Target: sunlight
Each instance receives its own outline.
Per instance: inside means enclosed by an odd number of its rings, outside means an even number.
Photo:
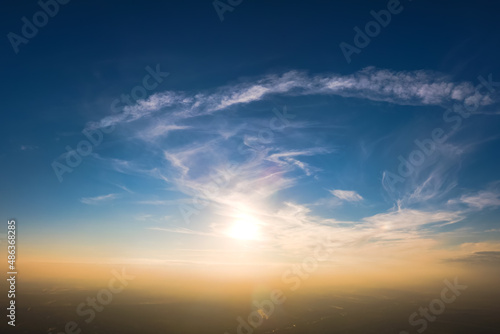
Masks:
[[[227,235],[231,237],[236,239],[249,240],[254,240],[258,239],[259,235],[259,223],[253,218],[245,215],[240,218],[233,223],[227,231]]]

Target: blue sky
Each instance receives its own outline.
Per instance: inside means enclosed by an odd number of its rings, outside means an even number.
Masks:
[[[274,261],[293,259],[323,234],[334,234],[343,248],[353,249],[344,258],[368,253],[385,258],[391,253],[422,249],[440,260],[467,256],[476,251],[499,251],[500,176],[498,172],[500,79],[497,13],[484,1],[438,4],[418,0],[401,2],[401,10],[348,64],[339,46],[343,42],[354,45],[355,28],[374,20],[369,11],[386,10],[388,1],[277,2],[245,1],[225,13],[222,22],[211,1],[170,2],[68,2],[16,53],[7,37],[3,42],[1,77],[4,81],[2,123],[0,209],[4,218],[17,217],[32,253],[41,246],[50,254],[65,249],[74,256],[96,259],[122,258],[195,262],[237,262],[231,242],[251,243],[259,251],[254,260],[261,261],[269,254]],[[1,25],[4,33],[21,34],[22,16],[30,18],[41,8],[33,1],[6,1]],[[87,139],[83,130],[98,142],[76,167],[67,166],[67,145],[72,150]],[[399,172],[401,159],[417,161],[407,174]],[[123,94],[133,96],[128,105],[121,101]],[[212,254],[227,251],[225,261]],[[415,141],[427,144],[428,155]]]

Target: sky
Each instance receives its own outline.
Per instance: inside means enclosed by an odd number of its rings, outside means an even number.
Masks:
[[[416,263],[432,265],[476,263],[495,266],[500,255],[500,178],[499,171],[500,75],[497,13],[487,1],[440,3],[425,1],[239,1],[228,2],[194,1],[141,1],[73,1],[58,5],[58,10],[27,39],[24,16],[31,22],[41,7],[36,1],[4,1],[0,26],[5,35],[1,48],[2,112],[0,154],[0,209],[3,221],[14,217],[18,222],[20,246],[27,262],[123,263],[183,267],[270,266],[300,262],[315,253],[318,244],[326,244],[331,256],[326,263],[336,268],[362,268],[373,271],[394,267],[411,269]],[[377,17],[383,24],[370,24]]]

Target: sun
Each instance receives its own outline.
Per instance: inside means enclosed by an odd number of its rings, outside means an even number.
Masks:
[[[258,239],[259,235],[259,225],[257,221],[248,217],[244,217],[244,218],[236,220],[229,228],[226,234],[231,237],[236,239],[247,240],[254,240]]]

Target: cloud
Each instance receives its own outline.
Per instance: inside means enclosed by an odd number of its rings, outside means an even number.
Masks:
[[[337,189],[335,190],[329,190],[330,193],[341,200],[349,202],[355,202],[363,200],[363,197],[356,192],[355,191],[341,190]]]
[[[114,184],[114,185],[127,192],[128,193],[133,194],[134,192],[126,187],[122,185],[116,184]]]
[[[470,264],[477,264],[496,265],[500,265],[500,251],[479,251],[472,254],[461,257],[446,260],[449,262],[458,262]]]
[[[170,206],[184,204],[190,203],[190,199],[176,199],[174,200],[146,200],[138,201],[137,204],[160,206]]]
[[[326,75],[310,75],[305,72],[291,71],[279,75],[275,74],[229,86],[225,86],[202,92],[184,92],[168,91],[154,94],[147,99],[138,101],[135,105],[125,107],[122,113],[108,116],[98,122],[90,123],[88,128],[95,128],[132,122],[161,111],[168,113],[168,124],[175,124],[185,119],[206,115],[230,108],[239,104],[247,104],[262,100],[272,95],[332,95],[380,101],[403,105],[427,105],[450,106],[453,102],[476,103],[480,106],[490,105],[496,101],[488,94],[483,94],[477,91],[471,82],[453,82],[450,77],[436,72],[419,70],[415,71],[394,71],[368,67],[353,74],[347,75],[330,74]]]
[[[93,154],[93,157],[102,162],[105,163],[108,167],[117,172],[130,175],[142,176],[146,176],[157,179],[160,179],[168,183],[168,180],[162,173],[159,169],[155,167],[151,168],[147,168],[143,166],[144,164],[130,160],[103,157],[97,154]],[[132,192],[130,190],[122,188],[122,186],[116,185],[128,192]]]
[[[142,214],[137,216],[136,215],[135,219],[141,221],[151,220],[152,217],[153,219],[153,216],[149,214]]]
[[[222,236],[214,233],[198,231],[185,228],[168,228],[150,227],[152,228],[148,228],[148,230],[162,231],[164,232],[175,233],[184,234],[195,235],[208,236],[214,237],[218,237]]]
[[[32,145],[21,145],[20,148],[22,151],[29,151],[38,149],[38,146]]]
[[[117,198],[117,195],[115,194],[107,194],[109,195],[104,195],[93,197],[85,197],[80,199],[80,203],[81,202],[85,204],[92,205],[99,204],[105,202],[111,201]]]
[[[280,165],[292,165],[297,167],[304,171],[308,177],[314,172],[320,171],[319,169],[309,165],[308,163],[299,160],[294,157],[301,156],[312,156],[318,154],[330,153],[334,150],[329,150],[325,148],[313,148],[305,150],[281,152],[270,154],[266,159],[270,161],[274,162]]]
[[[169,133],[173,131],[190,129],[192,127],[188,126],[184,126],[171,124],[154,124],[153,126],[145,131],[140,133],[139,137],[144,140],[147,141],[151,141],[158,138],[161,138],[168,135]]]
[[[234,112],[235,107],[263,100],[277,94],[290,96],[319,95],[333,95],[406,105],[426,105],[447,106],[456,101],[477,100],[482,106],[493,102],[489,96],[477,93],[471,83],[455,83],[446,76],[426,71],[398,72],[369,68],[350,75],[309,75],[303,72],[292,71],[281,75],[273,75],[201,92],[163,92],[125,108],[123,114],[110,116],[88,126],[98,127],[114,124],[128,124],[127,135],[140,141],[141,149],[147,150],[148,159],[129,160],[113,158],[100,160],[109,164],[117,172],[154,178],[178,193],[160,194],[135,203],[147,205],[190,207],[196,215],[189,216],[200,229],[150,227],[149,230],[189,235],[226,237],[224,232],[241,215],[257,222],[263,233],[255,247],[273,250],[277,255],[302,257],[305,249],[311,249],[326,237],[330,238],[330,244],[341,257],[349,252],[356,255],[385,256],[433,249],[441,240],[433,234],[441,232],[442,226],[456,223],[464,219],[466,210],[449,211],[445,208],[408,208],[412,205],[434,201],[455,187],[461,149],[444,144],[436,148],[443,155],[430,157],[407,183],[409,189],[397,209],[387,209],[355,221],[341,221],[316,215],[313,209],[318,203],[307,205],[296,203],[283,191],[298,184],[303,179],[317,184],[323,170],[313,165],[330,160],[319,156],[325,154],[336,153],[338,149],[327,146],[322,137],[303,129],[313,123],[290,119],[284,132],[270,125],[278,116],[269,109],[269,115],[263,117],[259,106],[248,107],[252,112],[250,118]],[[328,203],[358,203],[366,200],[356,190],[331,189]],[[488,195],[476,200],[469,195],[461,198],[462,203],[482,208],[496,203]],[[106,200],[106,196],[85,199],[88,204]],[[227,111],[223,120],[206,116]],[[173,208],[171,212],[177,222],[181,211]],[[263,131],[273,134],[263,138]],[[428,166],[437,167],[422,172]]]
[[[440,226],[456,223],[464,218],[461,212],[447,211],[426,211],[407,209],[400,209],[387,213],[382,213],[369,217],[363,219],[363,220],[372,224],[376,227],[386,230],[388,229],[397,230],[419,227],[430,224],[435,224],[439,223]]]
[[[469,192],[464,194],[457,198],[448,199],[447,204],[453,206],[466,207],[468,211],[473,211],[482,210],[486,208],[490,208],[494,209],[500,207],[500,181],[494,181],[487,186],[484,190],[480,190],[476,192]]]
[[[452,144],[447,142],[440,144],[436,144],[435,148],[436,152],[427,156],[421,165],[411,167],[414,168],[410,175],[399,182],[394,183],[388,171],[384,171],[381,183],[386,192],[398,206],[405,207],[422,204],[436,202],[445,198],[457,186],[463,160],[466,152],[463,144]],[[389,171],[400,176],[396,173],[397,169],[394,167]],[[401,162],[392,164],[394,166],[402,166]],[[395,156],[394,162],[398,162]],[[406,157],[411,153],[409,152]]]
[[[464,203],[473,208],[481,210],[487,207],[496,207],[500,206],[500,193],[489,191],[481,191],[476,194],[472,195],[462,195],[459,202]]]

